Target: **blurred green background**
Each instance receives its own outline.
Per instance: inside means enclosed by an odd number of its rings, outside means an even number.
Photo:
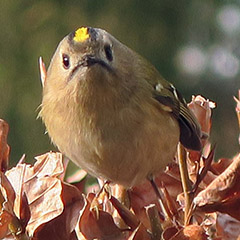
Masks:
[[[145,57],[154,64],[164,77],[178,88],[189,102],[192,94],[200,94],[216,102],[218,107],[214,110],[212,135],[210,139],[217,144],[217,156],[232,157],[239,149],[237,140],[239,132],[235,111],[235,104],[232,96],[237,95],[237,91],[240,86],[240,65],[239,61],[240,53],[240,6],[239,1],[183,0],[154,0],[143,1],[131,0],[124,0],[120,1],[108,0],[97,1],[91,0],[54,0],[48,1],[40,0],[36,1],[30,0],[1,0],[0,6],[0,116],[10,124],[9,143],[11,147],[11,162],[18,161],[23,153],[27,153],[27,161],[31,161],[34,156],[55,148],[51,144],[40,119],[36,120],[37,109],[41,101],[41,86],[38,67],[38,57],[42,56],[47,66],[58,43],[65,35],[83,25],[98,27],[105,29],[121,41]]]

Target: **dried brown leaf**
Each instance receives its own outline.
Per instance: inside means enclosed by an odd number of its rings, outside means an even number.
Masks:
[[[33,166],[25,164],[17,164],[17,166],[6,172],[8,178],[14,187],[16,194],[16,198],[14,208],[16,214],[19,218],[21,214],[20,208],[22,197],[22,192],[25,192],[29,206],[31,217],[27,226],[27,230],[30,236],[33,236],[36,229],[38,229],[37,233],[39,234],[39,227],[44,228],[46,223],[47,223],[61,215],[66,207],[70,203],[81,202],[82,197],[81,193],[75,187],[62,183],[58,177],[61,175],[64,170],[62,155],[59,153],[50,152],[36,158],[37,162]],[[72,230],[72,226],[71,221],[68,221],[68,230],[70,225]],[[76,224],[78,212],[75,212],[76,216],[74,219]],[[82,206],[78,205],[80,210]],[[66,234],[70,234],[70,232],[66,232]]]
[[[155,177],[155,181],[158,186],[159,187],[163,187],[167,189],[168,193],[172,198],[176,199],[177,195],[183,191],[182,188],[181,178],[180,176],[179,165],[176,163],[173,162],[168,164],[164,172],[162,172]]]
[[[225,201],[217,203],[215,203],[212,205],[207,206],[209,205],[204,206],[202,210],[203,210],[206,212],[211,212],[216,211],[214,212],[219,212],[230,215],[232,217],[240,221],[240,207],[239,209],[240,203],[240,194],[237,194],[228,199]]]
[[[216,228],[217,234],[221,239],[222,240],[231,240],[238,239],[238,238],[240,235],[240,221],[237,220],[226,214],[218,213],[217,216]]]
[[[203,166],[201,167],[197,173],[196,181],[193,187],[193,190],[191,191],[196,192],[197,190],[199,185],[203,180],[209,170],[214,158],[215,151],[215,147],[214,147],[209,154],[207,158],[202,157],[203,162]]]
[[[85,199],[85,204],[81,212],[79,220],[77,227],[79,230],[87,240],[94,239],[123,239],[123,235],[121,230],[116,226],[112,217],[109,213],[103,211],[98,209],[91,209],[91,202],[89,202],[89,199]]]
[[[174,225],[174,227],[170,227],[165,229],[162,234],[162,236],[163,240],[169,240],[173,238],[171,237],[173,237],[181,230],[177,229]]]
[[[2,171],[1,173],[0,171],[1,179],[1,190],[0,194],[1,210],[0,223],[1,221],[0,228],[1,234],[3,234],[3,232],[8,233],[9,233],[7,237],[9,239],[11,239],[11,236],[15,236],[18,235],[20,240],[21,239],[27,239],[25,238],[20,238],[20,236],[25,236],[25,228],[27,223],[29,219],[29,215],[23,216],[26,217],[22,222],[17,218],[14,212],[14,204],[16,200],[16,196],[14,190],[14,189],[9,181]]]
[[[175,201],[178,195],[178,194],[182,193],[182,185],[180,179],[179,167],[176,163],[172,162],[166,168],[165,172],[162,172],[155,176],[155,182],[159,189],[162,189],[165,193],[164,201],[169,208],[168,210],[174,215],[178,206],[179,206]],[[134,212],[147,229],[151,229],[149,219],[146,213],[146,207],[152,204],[156,204],[157,208],[160,213],[162,212],[156,194],[153,189],[149,181],[147,180],[136,186],[131,189],[130,194],[131,206]],[[163,220],[163,215],[160,215],[160,219]],[[173,204],[174,200],[176,204]],[[167,193],[166,191],[165,191],[167,189]]]
[[[146,208],[145,207],[151,205],[149,204],[154,204],[158,207],[158,211],[161,211],[160,208],[156,195],[151,185],[148,181],[146,181],[141,184],[132,188],[130,192],[130,194],[131,206],[134,212],[137,217],[143,224],[147,229],[150,229],[150,224],[149,219],[146,212]],[[163,216],[162,219],[163,221]]]
[[[60,180],[55,178],[49,177],[42,177],[33,180],[24,184],[24,188],[27,194],[28,199],[31,213],[31,218],[27,227],[28,231],[31,237],[35,230],[41,225],[50,221],[58,216],[63,212],[64,206],[61,197],[62,188],[62,184]]]
[[[147,231],[147,230],[143,224],[140,224],[135,230],[129,237],[129,238],[126,239],[129,240],[155,240],[155,238],[152,238],[150,234]]]
[[[20,199],[20,221],[23,228],[24,229],[25,229],[31,216],[30,208],[28,202],[27,197],[25,192],[22,192],[22,195]]]
[[[233,159],[223,158],[220,159],[216,162],[212,163],[211,167],[211,171],[216,175],[218,175],[225,171],[228,166],[233,162]]]
[[[0,119],[0,171],[4,172],[6,171],[8,167],[9,157],[10,148],[8,144],[7,143],[7,139],[9,128],[8,124],[4,121],[5,120]]]
[[[201,126],[201,130],[209,135],[210,133],[211,125],[211,121],[212,109],[216,107],[216,104],[213,102],[207,99],[207,100],[203,97],[199,95],[197,96],[192,96],[192,99],[191,103],[188,104],[188,106],[192,111],[196,117],[199,122]]]
[[[58,177],[64,172],[64,169],[65,171],[63,160],[64,162],[63,156],[61,153],[57,152],[48,152],[48,153],[35,157],[36,161],[33,168],[34,175],[32,176],[36,175],[39,177],[45,176]]]
[[[200,207],[206,205],[217,203],[218,204],[222,201],[230,198],[240,192],[239,179],[240,181],[240,154],[234,158],[234,159],[232,163],[224,172],[211,182],[209,186],[204,190],[199,193],[195,198],[194,201],[196,205]]]
[[[111,196],[110,199],[109,199],[112,204],[119,214],[120,216],[123,220],[131,229],[135,229],[139,224],[139,222],[137,218],[127,207],[122,204],[113,196]]]
[[[10,182],[3,172],[0,172],[0,186],[1,194],[3,198],[2,200],[1,198],[1,207],[4,207],[7,211],[12,212],[13,212],[14,203],[16,195],[15,194],[14,188],[12,186]]]
[[[58,216],[47,222],[42,224],[35,230],[33,236],[35,237],[32,239],[43,240],[47,239],[62,240],[69,240],[74,238],[75,236],[74,230],[78,220],[80,211],[84,205],[84,201],[82,195],[75,187],[68,184],[62,184],[62,194],[61,194],[63,205],[64,203],[64,209],[62,213]]]

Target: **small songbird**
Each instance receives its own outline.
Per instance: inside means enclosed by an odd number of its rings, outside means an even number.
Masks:
[[[201,131],[198,123],[193,114],[188,108],[184,100],[174,86],[163,79],[155,67],[143,58],[120,42],[107,32],[101,29],[89,27],[81,27],[64,38],[58,46],[49,66],[43,86],[43,95],[40,115],[54,144],[69,158],[76,164],[92,175],[128,187],[133,186],[150,176],[164,169],[167,163],[173,159],[176,152],[176,148],[179,141],[188,149],[201,150]]]

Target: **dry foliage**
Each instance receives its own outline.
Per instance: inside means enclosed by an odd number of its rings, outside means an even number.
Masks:
[[[147,180],[139,185],[127,190],[120,186],[102,182],[99,178],[99,184],[90,185],[85,183],[88,177],[85,171],[79,169],[73,176],[65,177],[65,172],[68,162],[61,153],[49,152],[37,157],[34,165],[26,164],[23,157],[15,167],[7,170],[9,157],[9,147],[7,143],[8,125],[5,121],[0,120],[0,206],[0,239],[69,240],[113,239],[120,240],[156,240],[160,239],[169,240],[201,240],[212,239],[216,240],[235,239],[240,239],[240,184],[240,153],[231,159],[222,159],[214,161],[214,148],[209,141],[212,110],[215,106],[213,102],[206,100],[201,96],[193,97],[189,106],[197,117],[205,134],[202,142],[204,146],[202,153],[193,151],[177,152],[174,160],[167,166],[165,171],[160,173],[154,178],[162,197],[162,204],[166,208],[162,208],[151,185]],[[181,172],[178,159],[183,157],[187,164],[187,172]],[[237,103],[236,112],[240,123],[240,100],[235,98]],[[187,190],[183,193],[182,181],[188,181]]]

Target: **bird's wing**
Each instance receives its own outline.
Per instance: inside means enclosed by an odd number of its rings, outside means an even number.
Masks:
[[[158,81],[153,84],[154,89],[153,90],[153,97],[160,103],[168,108],[172,113],[174,117],[178,120],[180,128],[180,141],[186,148],[194,150],[201,150],[201,131],[200,126],[197,120],[191,111],[187,106],[185,101],[177,90],[173,85],[162,79],[164,81]]]

